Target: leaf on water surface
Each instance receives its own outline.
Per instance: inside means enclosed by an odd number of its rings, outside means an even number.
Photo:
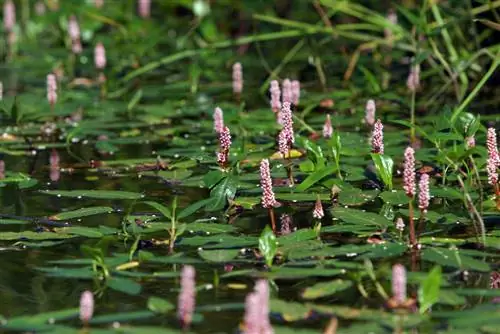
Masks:
[[[79,315],[79,308],[71,308],[65,310],[43,313],[27,316],[22,316],[9,319],[6,323],[2,323],[0,326],[2,328],[19,331],[52,331],[56,326],[52,324],[49,324],[49,321],[57,322],[58,321],[75,318]]]
[[[421,314],[425,313],[429,309],[439,300],[441,280],[442,280],[442,274],[441,267],[435,266],[429,273],[425,279],[419,287],[418,292],[419,310]]]
[[[221,234],[218,235],[186,237],[179,241],[179,245],[183,246],[187,246],[198,247],[203,246],[207,248],[222,248],[237,248],[255,246],[258,244],[258,238],[254,237],[246,236],[236,236]],[[208,245],[210,244],[215,244],[212,246]]]
[[[342,207],[336,207],[331,210],[333,216],[338,218],[342,220],[347,223],[354,224],[369,225],[375,225],[380,228],[384,228],[393,222],[391,222],[382,216],[374,213],[353,209]]]
[[[11,219],[0,219],[0,225],[21,225],[30,224],[30,221],[25,220]]]
[[[123,191],[94,190],[71,190],[67,191],[51,190],[41,190],[40,193],[59,197],[80,198],[110,199],[114,199],[131,200],[143,198],[144,196],[143,194],[131,192]]]
[[[467,301],[465,297],[461,296],[456,292],[454,290],[448,289],[441,289],[439,293],[439,299],[436,303],[455,306],[464,305]]]
[[[100,231],[99,228],[95,228],[79,226],[76,226],[72,227],[68,227],[56,228],[53,230],[57,233],[67,234],[85,237],[90,238],[100,238],[104,236]]]
[[[461,254],[458,249],[450,249],[434,247],[432,248],[426,248],[422,253],[422,259],[426,261],[432,262],[444,266],[453,267],[462,269],[473,270],[483,272],[487,272],[491,270],[490,266],[486,263],[469,256]]]
[[[147,310],[142,311],[122,312],[110,314],[94,316],[90,321],[91,324],[101,324],[117,322],[128,322],[136,320],[148,319],[156,315],[154,312]]]
[[[399,256],[405,253],[408,249],[407,244],[401,243],[390,243],[386,243],[378,244],[373,244],[371,248],[368,253],[363,254],[360,258],[364,259],[366,258],[370,259],[375,258],[386,258]]]
[[[187,217],[193,214],[202,208],[210,204],[213,200],[213,198],[208,198],[193,203],[191,204],[180,212],[177,217],[178,219],[182,219]]]
[[[148,299],[147,304],[148,309],[153,312],[157,313],[166,314],[170,312],[171,310],[175,309],[175,306],[167,300],[159,297],[158,297],[153,296]]]
[[[209,262],[216,262],[221,263],[228,262],[232,260],[237,257],[239,253],[239,249],[231,249],[205,250],[202,249],[198,251],[199,256],[205,260]]]
[[[234,232],[238,229],[237,228],[236,226],[227,224],[211,223],[198,222],[194,222],[192,223],[188,223],[187,226],[187,230],[190,232],[199,233],[197,232],[202,232],[206,234],[212,234],[229,233]]]
[[[65,220],[83,217],[100,214],[107,213],[112,213],[114,210],[110,207],[98,206],[96,207],[91,207],[83,208],[71,211],[62,212],[48,217],[48,219],[55,220]]]
[[[300,229],[296,231],[287,235],[281,236],[279,237],[277,241],[280,247],[281,246],[285,246],[289,244],[293,244],[298,242],[303,241],[311,240],[317,238],[317,232],[312,229]]]
[[[295,302],[289,302],[282,300],[274,298],[270,300],[270,310],[272,313],[276,313],[280,314],[285,321],[290,322],[307,319],[310,317],[312,309],[303,304]]]
[[[318,194],[310,193],[290,193],[280,192],[275,189],[276,193],[275,192],[276,199],[281,200],[293,202],[301,202],[306,201],[315,202],[318,197]],[[321,193],[323,194],[319,194],[319,196],[320,200],[324,201],[328,201],[330,197],[328,193]],[[259,201],[260,203],[260,199],[259,197]]]
[[[107,280],[106,279],[106,284],[108,287],[121,292],[132,295],[137,295],[141,292],[142,286],[138,283],[130,279],[122,277],[112,277]]]
[[[213,188],[210,193],[210,198],[212,201],[208,202],[205,208],[208,211],[217,211],[223,209],[226,204],[228,200],[232,200],[235,196],[238,185],[238,180],[237,176],[232,175],[228,175]]]
[[[364,191],[358,188],[350,187],[346,187],[348,188],[343,188],[340,192],[338,197],[338,201],[340,204],[349,206],[362,205],[372,200],[377,196],[378,192],[377,190],[372,190]]]
[[[332,295],[340,291],[347,289],[352,286],[352,283],[353,282],[339,279],[331,281],[318,283],[312,286],[306,288],[301,294],[302,298],[307,299],[315,299],[323,297]]]
[[[22,232],[0,232],[0,240],[50,240],[65,239],[74,238],[74,235],[54,233],[52,232],[43,232],[26,231]]]
[[[409,203],[409,199],[404,191],[400,190],[394,190],[390,191],[385,191],[379,194],[379,196],[385,203],[389,203],[395,205],[404,205]]]
[[[341,275],[346,273],[346,269],[327,269],[320,267],[302,268],[298,268],[286,267],[280,266],[282,267],[273,267],[270,272],[263,272],[262,275],[270,279],[301,279],[311,277],[328,277]]]
[[[66,268],[54,267],[50,268],[46,267],[40,267],[35,269],[45,273],[47,276],[54,277],[65,278],[86,279],[94,279],[96,276],[91,267],[75,268]]]

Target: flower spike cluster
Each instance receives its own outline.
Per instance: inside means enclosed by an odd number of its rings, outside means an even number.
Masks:
[[[429,205],[430,200],[429,181],[429,175],[425,173],[421,175],[419,183],[419,193],[418,197],[419,203],[418,205],[421,211],[426,212]]]
[[[99,43],[96,44],[94,51],[94,57],[95,67],[100,70],[103,70],[106,66],[106,52],[103,44],[99,42]]]
[[[375,119],[376,105],[374,100],[371,99],[367,101],[365,109],[365,123],[369,125],[369,126],[373,126],[375,122]]]
[[[47,99],[52,108],[53,107],[57,101],[57,83],[56,76],[53,74],[48,74],[47,77],[47,84],[46,82],[47,88]]]
[[[75,15],[72,15],[69,20],[68,25],[68,33],[71,39],[72,45],[72,52],[75,54],[79,54],[82,52],[81,35],[80,28],[77,20]]]
[[[245,302],[244,329],[243,333],[248,334],[270,334],[274,333],[273,329],[269,320],[269,291],[268,282],[262,279],[257,281],[254,291],[247,296]]]
[[[183,266],[181,274],[180,291],[178,298],[177,316],[181,323],[184,328],[188,328],[190,326],[195,308],[196,287],[195,282],[195,271],[194,267],[189,265]]]
[[[217,159],[219,164],[222,168],[226,167],[229,161],[229,152],[231,144],[231,136],[229,128],[226,125],[219,134],[219,150],[217,153]]]
[[[16,14],[15,5],[13,1],[12,0],[8,0],[4,2],[3,13],[3,19],[4,27],[7,32],[12,32],[16,23]]]
[[[219,134],[223,131],[224,127],[224,125],[223,112],[221,108],[217,107],[214,110],[213,116],[214,124],[214,131],[218,134]]]
[[[488,128],[487,133],[487,139],[486,143],[488,154],[487,163],[486,168],[488,176],[488,183],[493,186],[496,186],[498,182],[498,175],[497,168],[500,162],[500,159],[498,151],[497,142],[497,137],[495,128]]]
[[[323,128],[323,137],[326,138],[331,138],[333,133],[333,128],[332,126],[330,114],[328,114],[327,113],[326,118]]]
[[[279,150],[283,157],[287,157],[292,146],[295,141],[294,135],[293,124],[293,120],[292,115],[291,106],[289,102],[284,102],[280,113],[282,124],[282,128],[279,134],[278,141]]]
[[[280,111],[281,107],[281,93],[279,84],[277,80],[273,80],[270,84],[270,91],[269,89],[270,95],[270,101],[271,107],[274,113],[276,113]]]
[[[412,92],[415,92],[420,86],[420,65],[418,64],[411,67],[410,72],[407,79],[407,85],[408,89]]]
[[[412,198],[415,195],[416,189],[415,161],[414,150],[412,147],[407,147],[404,153],[404,163],[403,180],[403,184],[404,182],[403,188],[407,196]]]
[[[139,16],[143,18],[149,18],[151,13],[151,0],[138,0],[138,8]]]
[[[320,220],[321,219],[324,217],[324,212],[321,200],[320,199],[318,195],[318,198],[317,198],[313,212],[313,218]]]
[[[272,208],[277,206],[278,202],[276,201],[274,192],[272,188],[272,182],[269,163],[268,159],[263,159],[260,164],[260,176],[261,180],[262,196],[261,203],[264,208]]]
[[[292,86],[291,81],[287,78],[288,79],[284,79],[282,83],[282,100],[283,104],[286,102],[290,103],[294,102],[291,100],[293,99]]]
[[[242,93],[243,87],[243,78],[242,67],[241,63],[238,62],[233,65],[232,70],[232,75],[233,93],[237,94],[238,95]]]
[[[293,80],[291,83],[291,101],[296,107],[299,103],[300,99],[300,81],[296,80]]]
[[[406,270],[404,266],[400,264],[397,264],[392,267],[392,292],[394,300],[400,305],[405,303],[407,299],[407,283]]]
[[[384,154],[383,130],[383,125],[380,119],[378,120],[377,120],[375,124],[374,124],[372,136],[372,152],[375,153]]]
[[[94,299],[93,295],[91,291],[86,291],[84,292],[83,292],[80,299],[80,303],[79,316],[81,321],[86,325],[88,324],[92,317],[94,310]]]

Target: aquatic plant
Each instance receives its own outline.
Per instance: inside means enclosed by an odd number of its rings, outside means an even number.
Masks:
[[[243,90],[243,72],[241,63],[237,62],[237,63],[233,64],[232,71],[232,82],[233,92],[235,95],[237,99],[239,99]]]
[[[229,152],[231,145],[232,141],[231,140],[231,136],[229,128],[226,125],[219,134],[219,150],[217,153],[217,161],[221,168],[226,169],[229,162]]]

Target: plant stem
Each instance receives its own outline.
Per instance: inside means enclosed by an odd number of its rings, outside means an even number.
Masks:
[[[268,208],[269,216],[269,217],[271,221],[271,224],[273,232],[276,233],[276,223],[275,218],[274,209],[275,208],[272,207]]]
[[[410,198],[409,203],[409,234],[410,244],[413,248],[416,244],[414,220],[414,219],[413,198]]]

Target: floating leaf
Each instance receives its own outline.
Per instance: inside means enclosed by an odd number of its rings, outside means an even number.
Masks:
[[[132,280],[127,278],[117,277],[112,277],[106,281],[106,285],[112,289],[132,295],[136,295],[140,293],[142,288],[141,285]]]
[[[237,257],[239,253],[239,249],[233,249],[225,250],[227,249],[215,250],[202,250],[204,249],[197,251],[200,256],[200,257],[207,261],[212,262],[222,262],[222,263],[231,261],[232,260]]]
[[[147,303],[148,309],[156,313],[166,314],[170,312],[171,310],[175,309],[175,306],[167,300],[159,297],[154,297],[154,296],[149,298]]]
[[[420,286],[418,291],[419,309],[421,314],[426,312],[429,309],[439,300],[439,294],[441,282],[442,278],[441,267],[435,266],[429,273],[425,279]]]
[[[130,200],[139,199],[145,196],[139,193],[123,191],[92,190],[74,190],[64,191],[48,190],[44,190],[40,193],[59,197],[82,198],[109,199],[115,199]]]
[[[323,297],[332,295],[339,291],[342,291],[352,286],[352,282],[339,279],[333,281],[318,283],[305,289],[305,290],[302,294],[302,298],[307,299],[315,299]]]
[[[63,212],[55,215],[50,216],[49,219],[56,220],[65,220],[77,218],[94,215],[106,213],[110,213],[114,211],[111,207],[102,207],[98,206],[100,207],[90,207],[78,209],[76,210]]]

